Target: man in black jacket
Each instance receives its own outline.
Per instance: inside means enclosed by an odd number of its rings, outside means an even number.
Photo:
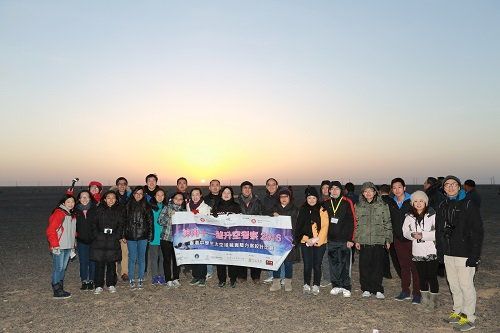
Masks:
[[[339,181],[333,181],[330,185],[330,191],[331,199],[322,203],[322,207],[328,212],[329,220],[327,249],[328,249],[327,255],[329,264],[330,276],[332,287],[330,294],[335,295],[342,293],[344,297],[351,297],[351,249],[354,244],[353,239],[356,227],[354,206],[351,200],[342,195],[343,187]]]
[[[446,268],[447,278],[453,299],[453,311],[447,319],[449,323],[455,324],[455,329],[459,331],[467,331],[475,327],[475,321],[476,293],[473,281],[477,265],[479,264],[484,234],[482,220],[478,208],[471,200],[466,198],[465,192],[461,188],[460,180],[454,176],[447,176],[443,183],[446,199],[439,205],[436,217],[436,246],[438,259],[444,262]]]

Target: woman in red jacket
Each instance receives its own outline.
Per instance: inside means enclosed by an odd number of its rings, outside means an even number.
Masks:
[[[72,212],[76,202],[72,195],[65,195],[58,205],[53,211],[49,218],[49,222],[46,230],[46,234],[52,256],[53,267],[52,274],[52,278],[53,298],[58,299],[70,298],[71,294],[63,290],[63,282],[66,268],[72,251],[74,254],[76,230],[76,219]]]

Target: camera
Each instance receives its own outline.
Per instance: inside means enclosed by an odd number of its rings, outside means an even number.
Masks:
[[[111,235],[113,231],[113,229],[109,228],[104,228],[104,234],[106,234]]]
[[[444,227],[444,236],[447,238],[451,238],[451,237],[453,233],[454,228],[455,230],[455,225],[451,224],[447,221],[446,220]]]

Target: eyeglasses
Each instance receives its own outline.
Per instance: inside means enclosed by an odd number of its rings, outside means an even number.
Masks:
[[[450,183],[446,183],[442,186],[445,188],[456,188],[460,185],[458,183],[454,182]]]

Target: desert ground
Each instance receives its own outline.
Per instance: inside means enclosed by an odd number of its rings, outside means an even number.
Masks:
[[[362,299],[359,284],[357,260],[352,268],[353,293],[350,299],[329,295],[329,288],[323,288],[318,296],[302,295],[302,263],[294,265],[293,292],[270,293],[267,285],[254,285],[250,282],[239,283],[236,288],[218,288],[216,278],[209,279],[206,287],[190,286],[188,278],[181,274],[181,287],[174,290],[148,284],[143,290],[130,291],[125,283],[119,281],[117,294],[105,292],[99,295],[79,290],[78,260],[70,262],[66,273],[65,288],[73,294],[68,300],[53,300],[50,283],[51,262],[45,234],[48,216],[64,192],[62,187],[0,187],[0,329],[4,332],[222,332],[373,332],[374,328],[382,332],[453,332],[452,328],[443,321],[452,308],[451,296],[445,278],[440,279],[440,307],[433,314],[422,311],[418,305],[393,300],[400,290],[398,277],[393,270],[394,279],[384,279],[386,300]],[[482,262],[475,277],[477,292],[477,332],[500,332],[500,325],[498,321],[500,290],[500,249],[500,203],[499,186],[485,186],[477,186],[483,200],[481,211],[485,228]],[[297,187],[296,203],[301,204],[303,187]]]

